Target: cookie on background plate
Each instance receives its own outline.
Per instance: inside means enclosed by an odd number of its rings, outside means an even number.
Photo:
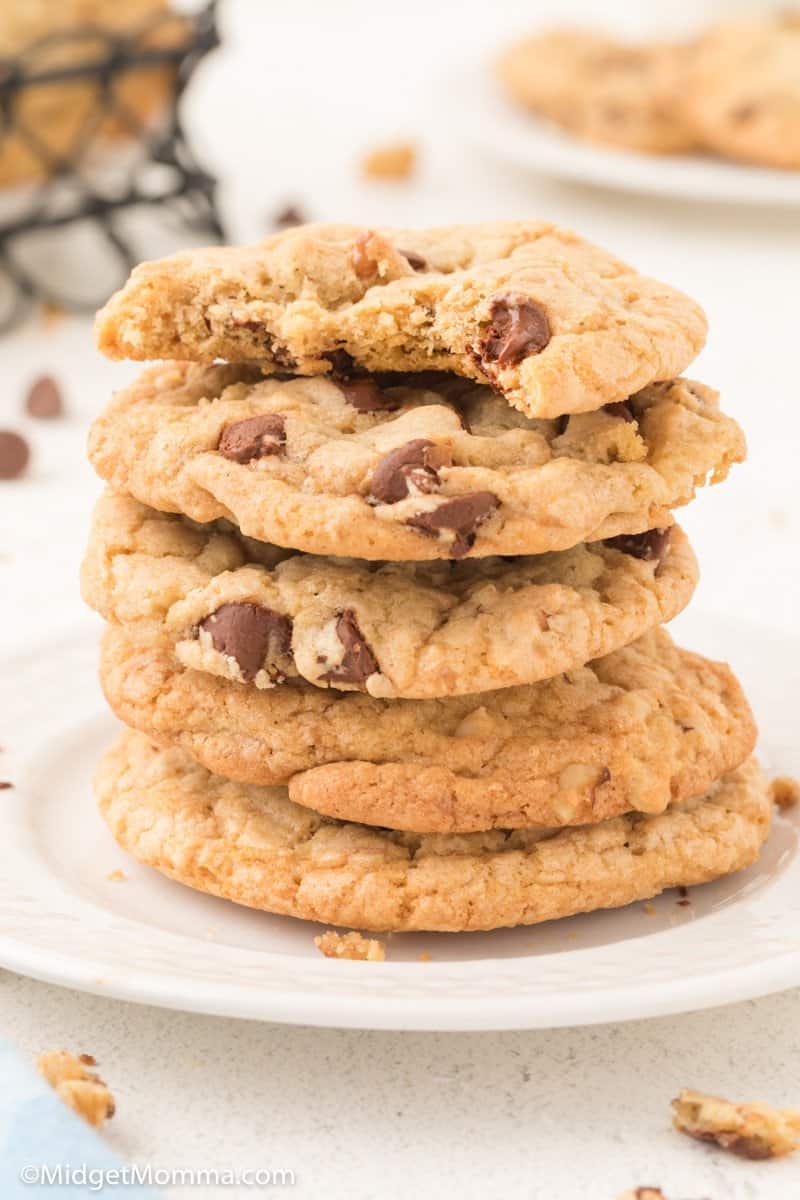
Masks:
[[[100,809],[118,843],[138,860],[187,885],[254,908],[331,924],[378,931],[468,931],[535,923],[650,898],[668,887],[698,885],[752,864],[769,832],[772,806],[761,770],[752,759],[714,785],[705,797],[680,803],[659,816],[623,816],[591,826],[556,831],[542,829],[460,834],[413,834],[332,821],[289,800],[286,789],[245,786],[210,774],[179,749],[162,750],[142,735],[127,731],[104,757],[95,776]]]
[[[715,391],[684,379],[649,386],[626,401],[592,413],[549,421],[526,419],[488,389],[444,374],[334,383],[324,379],[265,380],[249,367],[170,364],[150,369],[117,396],[91,429],[89,454],[96,471],[115,488],[157,509],[181,513],[202,523],[229,516],[247,536],[313,553],[399,561],[543,553],[622,534],[636,534],[671,523],[671,509],[690,502],[698,486],[723,479],[747,451],[738,424],[720,412]]]
[[[696,138],[681,113],[682,47],[664,44],[638,45],[626,44],[606,35],[575,28],[548,30],[511,45],[499,58],[495,71],[502,87],[512,101],[553,121],[579,138],[626,149],[659,154],[687,152],[695,148]]]
[[[557,553],[513,559],[491,558],[459,563],[372,563],[295,554],[271,565],[274,551],[221,526],[204,527],[148,508],[129,498],[108,493],[98,502],[82,578],[84,599],[110,621],[145,623],[169,640],[183,665],[260,688],[280,687],[286,679],[302,678],[320,688],[362,690],[379,697],[427,698],[493,690],[547,678],[616,649],[678,614],[691,598],[699,575],[693,551],[679,526],[575,547]]]
[[[186,252],[137,267],[126,284],[97,316],[98,347],[114,358],[254,362],[266,372],[318,375],[439,370],[491,384],[511,405],[530,416],[546,418],[588,411],[622,400],[652,382],[674,378],[693,360],[705,341],[706,319],[699,306],[679,291],[640,274],[605,251],[547,222],[530,221],[448,226],[430,230],[373,229],[352,225],[309,225],[290,229],[249,248],[219,247]]]
[[[538,684],[436,701],[381,700],[356,692],[328,692],[300,682],[262,691],[181,667],[169,645],[138,628],[109,626],[104,636],[99,677],[110,706],[121,720],[161,743],[182,748],[209,770],[246,784],[288,784],[290,798],[329,816],[420,832],[470,832],[484,829],[588,824],[629,811],[661,812],[669,805],[704,793],[718,777],[740,765],[753,749],[757,731],[747,701],[728,667],[675,647],[665,629],[654,630],[635,643],[593,663]]]

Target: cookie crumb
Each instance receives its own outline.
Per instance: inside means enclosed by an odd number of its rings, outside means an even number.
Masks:
[[[657,1187],[647,1186],[642,1186],[623,1192],[616,1200],[667,1200],[661,1189]]]
[[[97,1074],[87,1068],[96,1062],[90,1054],[77,1057],[65,1050],[43,1052],[36,1061],[39,1072],[55,1091],[59,1098],[93,1127],[98,1128],[115,1113],[115,1101],[109,1089]]]
[[[323,934],[314,938],[315,945],[326,957],[352,960],[369,961],[385,961],[385,945],[381,940],[365,938],[360,932],[352,931],[342,935],[332,930],[328,930]]]
[[[800,800],[800,781],[790,776],[780,776],[772,780],[770,784],[770,792],[773,803],[780,809],[784,810],[796,806]]]
[[[657,912],[656,906],[651,903],[646,903],[644,906],[644,912],[648,915],[655,915]]]
[[[122,870],[118,868],[110,872],[106,877],[108,881],[117,882],[126,881],[127,877]]]
[[[422,952],[419,956],[419,962],[431,962],[431,955],[427,952]]]
[[[701,1141],[712,1142],[738,1156],[755,1160],[767,1159],[786,1156],[800,1147],[800,1109],[791,1108],[779,1110],[765,1104],[736,1104],[718,1097],[684,1089],[671,1104],[674,1111],[673,1124],[678,1131]]]
[[[361,158],[361,173],[366,179],[389,180],[407,180],[415,173],[417,159],[417,150],[412,142],[397,142],[376,147]]]

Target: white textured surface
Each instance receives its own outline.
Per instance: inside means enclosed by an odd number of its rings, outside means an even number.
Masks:
[[[501,1035],[353,1034],[269,1027],[148,1010],[65,992],[5,975],[0,978],[0,1023],[26,1052],[63,1044],[95,1053],[120,1100],[110,1136],[121,1153],[160,1165],[261,1164],[295,1169],[298,1196],[496,1196],[551,1200],[610,1200],[628,1184],[659,1183],[670,1200],[792,1200],[800,1191],[800,1168],[793,1164],[746,1164],[683,1140],[668,1131],[668,1099],[683,1085],[782,1103],[800,1103],[800,999],[796,993],[700,1015],[583,1030]],[[796,627],[798,495],[797,281],[800,276],[800,218],[794,214],[659,202],[551,184],[500,168],[458,144],[430,99],[430,81],[442,63],[476,51],[532,20],[530,2],[368,4],[363,0],[275,5],[258,0],[228,0],[229,48],[206,68],[192,101],[193,121],[211,160],[226,180],[235,237],[258,236],[269,212],[296,198],[313,218],[418,223],[532,214],[560,219],[697,296],[710,312],[712,337],[694,371],[722,390],[726,408],[745,424],[751,461],[683,516],[705,572],[696,603],[789,630]],[[0,651],[21,647],[81,617],[75,574],[95,484],[81,459],[86,420],[133,370],[100,362],[91,351],[88,322],[69,322],[46,334],[35,324],[2,343],[2,423],[19,427],[19,395],[26,378],[50,368],[64,381],[73,416],[59,426],[26,423],[37,454],[28,482],[0,488]],[[394,133],[420,137],[425,157],[419,180],[407,186],[362,185],[352,165],[361,149]],[[659,7],[672,25],[697,7],[676,3]],[[603,11],[633,20],[632,6],[617,2]]]

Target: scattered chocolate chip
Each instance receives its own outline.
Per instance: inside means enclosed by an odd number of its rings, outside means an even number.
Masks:
[[[12,431],[0,431],[0,479],[7,480],[15,479],[22,475],[30,459],[30,449],[26,440],[20,435]]]
[[[338,380],[347,380],[354,374],[356,367],[355,360],[343,349],[339,348],[322,356],[331,363],[331,378]]]
[[[210,635],[213,647],[221,653],[236,660],[245,681],[252,681],[268,660],[274,660],[291,654],[292,623],[290,618],[267,607],[249,602],[233,602],[224,604],[201,622],[199,627]]]
[[[354,610],[348,608],[338,616],[336,624],[336,634],[345,649],[341,663],[321,676],[321,680],[333,683],[346,683],[361,684],[370,676],[380,671],[377,660],[361,631]]]
[[[407,524],[430,536],[437,536],[441,530],[451,531],[455,535],[451,545],[451,557],[460,558],[466,555],[474,543],[477,529],[499,506],[500,502],[496,496],[489,492],[477,492],[446,501],[430,512],[421,513],[409,519]]]
[[[370,378],[364,378],[347,381],[338,381],[338,385],[347,402],[360,413],[368,413],[384,411],[395,411],[402,406],[399,397],[388,395],[382,391],[375,380]]]
[[[603,411],[609,415],[623,420],[630,423],[637,421],[634,415],[626,400],[620,402],[610,403],[604,406]]]
[[[0,790],[11,789],[14,785],[9,781],[0,781]]]
[[[294,204],[288,204],[274,215],[271,224],[276,231],[291,228],[306,223],[307,219],[300,208]]]
[[[654,529],[637,535],[622,535],[605,540],[605,545],[643,561],[653,561],[659,564],[663,561],[668,551],[672,531],[670,527],[664,529]]]
[[[398,249],[398,251],[408,262],[410,267],[415,271],[424,271],[428,269],[427,261],[420,255],[413,251],[409,251],[404,249]]]
[[[218,448],[221,454],[228,459],[242,464],[271,455],[279,455],[285,452],[285,419],[282,414],[267,413],[227,425],[223,430],[219,439]]]
[[[374,277],[377,271],[377,262],[369,250],[369,244],[373,236],[372,231],[367,231],[356,237],[351,254],[351,260],[355,273],[359,279],[365,280]]]
[[[383,455],[371,478],[369,499],[376,503],[394,504],[409,496],[412,485],[417,492],[431,493],[440,483],[438,468],[449,463],[450,457],[447,450],[426,439],[415,439]]]
[[[486,334],[478,346],[478,355],[481,362],[502,367],[516,365],[528,356],[540,353],[550,341],[551,333],[546,312],[538,303],[522,295],[507,295],[494,299],[490,311],[490,324]]]
[[[49,419],[61,416],[64,410],[62,395],[59,386],[51,376],[44,375],[36,379],[31,386],[28,392],[25,403],[25,411],[32,417],[42,419]]]

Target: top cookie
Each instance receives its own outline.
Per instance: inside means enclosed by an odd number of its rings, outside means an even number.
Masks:
[[[498,60],[496,71],[503,88],[515,102],[546,117],[583,139],[650,153],[675,153],[693,149],[696,140],[681,111],[680,65],[682,57],[677,47],[666,45],[625,45],[608,36],[577,29],[548,30],[512,45]]]
[[[280,233],[251,248],[219,247],[187,252],[137,267],[125,287],[99,312],[96,329],[99,348],[114,358],[254,362],[268,373],[351,375],[366,372],[448,371],[492,386],[524,414],[546,418],[593,410],[625,398],[652,382],[677,376],[697,354],[705,340],[706,322],[701,308],[677,290],[641,275],[610,254],[549,223],[532,221],[459,225],[430,230],[376,230],[350,225],[309,225]]]

